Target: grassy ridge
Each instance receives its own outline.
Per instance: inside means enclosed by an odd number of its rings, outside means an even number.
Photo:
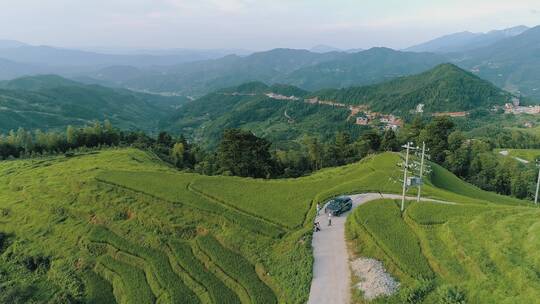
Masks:
[[[98,180],[114,185],[122,187],[139,192],[145,193],[172,202],[176,202],[184,204],[212,213],[217,214],[256,232],[265,234],[273,237],[277,237],[283,234],[284,230],[277,226],[257,219],[239,212],[215,202],[197,193],[196,190],[191,190],[191,184],[200,175],[190,174],[175,174],[159,172],[137,172],[137,173],[125,171],[109,171],[105,173],[97,176]]]
[[[453,297],[466,299],[466,303],[532,303],[538,299],[540,283],[537,279],[540,268],[540,259],[536,249],[540,248],[540,239],[536,234],[540,229],[537,219],[540,212],[536,208],[485,203],[480,205],[470,203],[466,204],[452,205],[426,202],[410,204],[402,218],[394,204],[388,201],[373,201],[357,208],[348,220],[347,227],[347,235],[356,244],[355,248],[360,254],[380,258],[392,273],[402,280],[403,284],[399,294],[389,298],[380,299],[379,303],[456,303],[443,300]],[[423,265],[427,265],[432,272],[429,282],[418,280],[419,270],[424,269]],[[358,225],[369,233],[359,234]],[[402,267],[408,260],[414,268]]]

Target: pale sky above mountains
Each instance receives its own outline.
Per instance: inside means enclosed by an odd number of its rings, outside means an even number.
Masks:
[[[258,50],[280,47],[307,48],[320,44],[330,45],[341,48],[368,48],[374,46],[402,48],[446,34],[467,30],[475,32],[480,32],[520,25],[534,26],[540,24],[540,0],[380,0],[376,1],[356,0],[125,0],[0,0],[0,39],[14,39],[37,45],[42,44],[69,47],[185,48],[239,48]]]

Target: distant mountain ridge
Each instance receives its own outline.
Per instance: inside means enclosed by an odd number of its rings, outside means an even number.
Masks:
[[[404,51],[419,52],[447,53],[468,51],[490,45],[506,38],[516,36],[521,34],[529,29],[528,27],[522,25],[501,30],[493,30],[486,33],[481,33],[463,32],[451,34],[436,38],[427,42],[404,49]]]
[[[432,54],[423,54],[396,51],[386,48],[373,48],[369,50],[353,53],[339,52],[316,53],[305,50],[287,49],[276,49],[264,52],[255,53],[245,57],[231,55],[220,59],[187,63],[161,70],[148,71],[140,70],[129,74],[134,76],[120,81],[117,77],[108,77],[106,72],[99,71],[94,75],[88,76],[103,81],[110,81],[118,85],[145,90],[161,92],[175,92],[186,95],[200,96],[220,88],[228,87],[251,81],[260,81],[268,83],[285,83],[297,86],[307,90],[314,90],[326,88],[371,84],[401,76],[414,74],[427,70],[448,60],[443,56]]]
[[[477,75],[492,82],[498,86],[519,95],[530,96],[539,99],[540,97],[540,26],[536,26],[516,36],[512,36],[486,47],[474,50],[456,58],[457,63],[461,66],[467,68],[472,71]]]

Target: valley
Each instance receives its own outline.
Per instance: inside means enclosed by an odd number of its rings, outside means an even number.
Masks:
[[[539,3],[495,0],[483,3],[377,1],[363,4],[352,1],[130,1],[80,2],[52,0],[10,3],[0,10],[0,299],[0,304],[445,304],[537,303],[540,296],[540,169],[540,46]]]

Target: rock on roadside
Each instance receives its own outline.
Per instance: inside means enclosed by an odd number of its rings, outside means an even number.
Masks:
[[[354,273],[361,281],[355,286],[363,292],[364,298],[367,300],[371,300],[381,296],[389,296],[393,294],[398,290],[399,284],[391,275],[386,272],[381,262],[377,260],[368,258],[359,258],[351,262],[351,267]]]

